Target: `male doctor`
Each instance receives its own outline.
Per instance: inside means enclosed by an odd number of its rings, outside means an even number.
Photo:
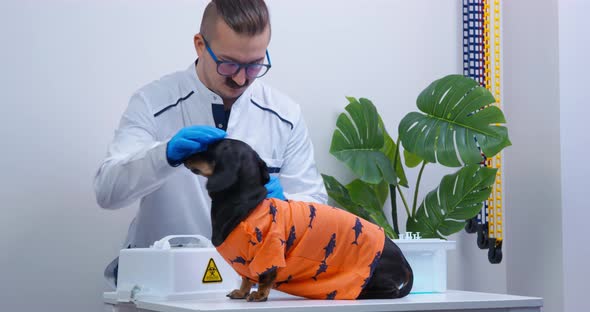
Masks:
[[[271,59],[267,50],[271,34],[269,12],[263,0],[214,0],[205,8],[199,33],[194,36],[194,43],[198,57],[186,70],[170,74],[141,88],[132,96],[104,160],[95,176],[94,184],[98,205],[108,209],[122,208],[140,199],[140,208],[128,231],[125,248],[145,248],[167,235],[198,234],[211,238],[210,200],[205,188],[206,180],[179,165],[190,155],[206,149],[207,145],[226,136],[247,142],[258,152],[269,168],[272,178],[267,187],[270,197],[325,203],[327,199],[326,191],[315,164],[312,145],[299,105],[286,96],[257,80],[271,68]],[[117,263],[116,259],[105,269],[105,277],[116,286]]]

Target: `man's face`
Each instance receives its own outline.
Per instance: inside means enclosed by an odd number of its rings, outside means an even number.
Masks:
[[[268,26],[263,33],[254,36],[242,35],[236,33],[220,18],[216,24],[215,32],[212,38],[206,38],[210,48],[219,61],[228,61],[245,64],[250,63],[262,63],[266,62],[266,50],[268,46],[270,37],[270,30]],[[197,69],[199,77],[208,88],[222,97],[223,100],[232,102],[242,94],[255,78],[250,78],[246,76],[245,69],[241,68],[239,72],[233,76],[227,77],[220,75],[217,70],[217,64],[207,50],[202,36],[198,33],[195,37],[195,45],[199,58],[198,67],[203,66],[201,70]]]

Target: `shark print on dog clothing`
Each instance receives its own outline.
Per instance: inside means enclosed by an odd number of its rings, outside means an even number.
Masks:
[[[369,281],[383,251],[385,236],[382,229],[376,225],[342,209],[320,204],[294,201],[286,201],[272,198],[265,200],[257,207],[234,229],[217,249],[224,258],[241,276],[258,283],[258,276],[276,268],[277,276],[273,288],[293,295],[317,299],[356,299]]]

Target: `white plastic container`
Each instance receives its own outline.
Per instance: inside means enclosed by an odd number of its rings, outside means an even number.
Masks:
[[[149,248],[141,248],[125,249],[120,251],[117,290],[117,301],[126,302],[141,299],[172,300],[193,299],[205,298],[213,293],[226,293],[239,287],[241,279],[237,274],[219,254],[208,239],[198,236],[168,236],[156,242]],[[189,238],[195,242],[183,247],[171,247],[170,240],[178,238]]]
[[[414,276],[413,286],[411,293],[430,293],[445,292],[447,289],[447,250],[455,249],[456,245],[456,241],[449,241],[438,239],[398,239],[393,240],[400,248],[412,268]]]

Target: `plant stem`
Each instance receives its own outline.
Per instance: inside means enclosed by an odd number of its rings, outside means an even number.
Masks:
[[[395,186],[390,184],[389,185],[389,191],[391,196],[392,220],[394,231],[399,237],[399,230],[397,214],[397,204],[396,199]]]
[[[415,216],[416,212],[417,200],[419,188],[423,171],[428,161],[424,160],[421,167],[418,175],[415,189],[413,202],[412,213],[411,217],[413,218]]]
[[[395,233],[399,235],[398,217],[397,214],[397,203],[395,189],[396,186],[390,184],[389,186],[389,190],[391,197],[392,217],[392,221]],[[396,142],[395,150],[393,160],[393,167],[395,173],[396,171],[399,152],[399,147],[400,139],[399,136]]]
[[[406,210],[408,217],[410,217],[410,213],[408,205],[406,200],[402,192],[401,193],[401,188],[398,184],[396,187],[404,204],[404,206]]]
[[[397,225],[397,205],[395,192],[396,191],[392,190],[392,186],[390,184],[390,191],[392,203],[392,220],[395,219],[395,221],[394,225],[396,229],[396,231],[399,235],[399,229]],[[399,154],[399,149],[400,139],[398,136],[396,143],[396,147],[394,155],[393,167],[395,172],[397,167],[397,163]],[[395,185],[395,187],[398,191],[403,202],[404,206],[405,209],[408,215],[409,216],[410,216],[409,207],[399,185]],[[393,206],[395,202],[395,204],[396,209],[395,210],[395,216],[394,213]]]

